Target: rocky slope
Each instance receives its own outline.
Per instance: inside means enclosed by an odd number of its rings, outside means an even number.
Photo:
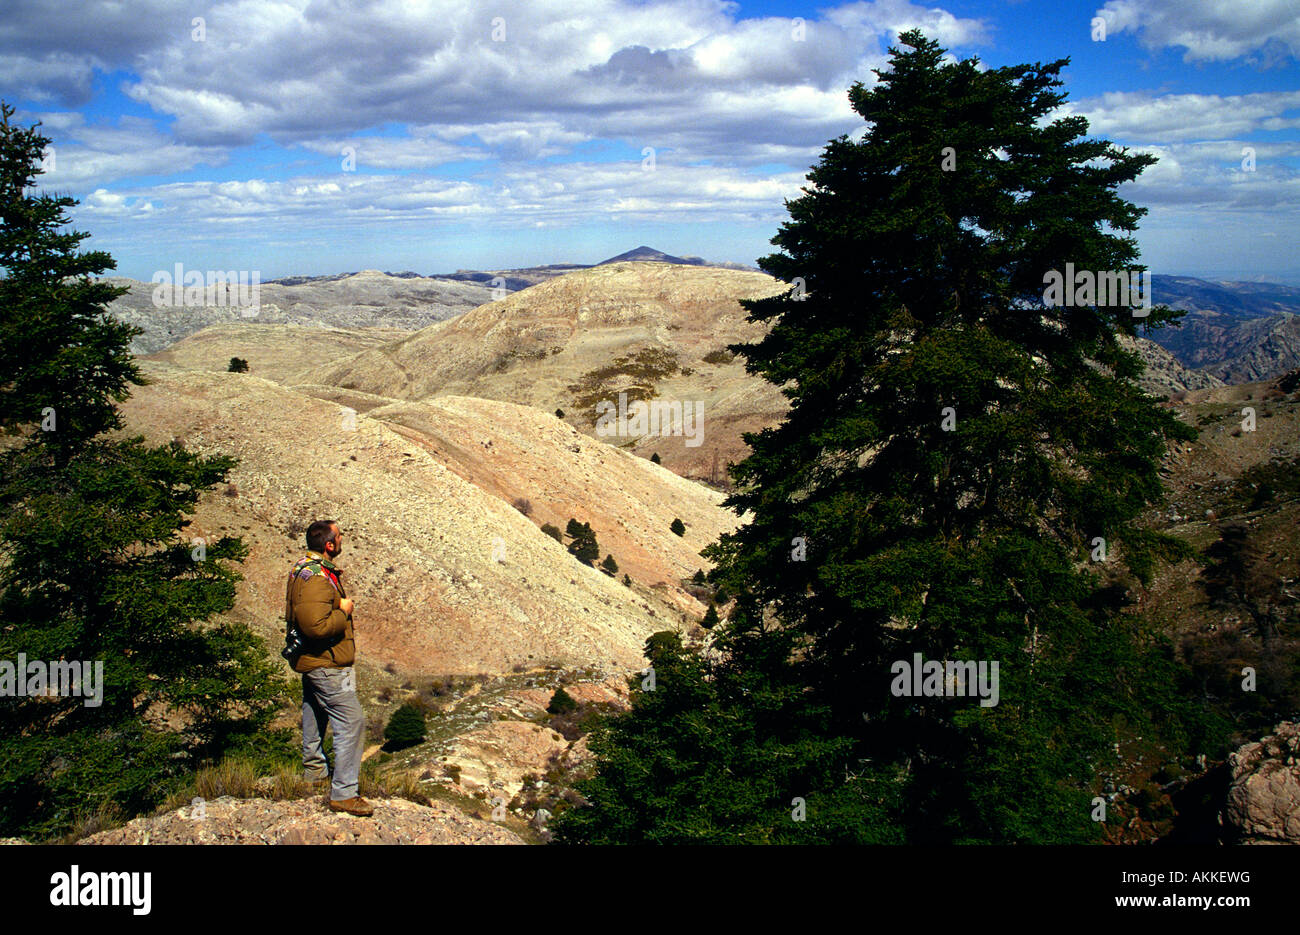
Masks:
[[[375,814],[364,819],[327,810],[321,797],[297,800],[243,799],[225,797],[154,816],[135,819],[120,827],[96,833],[77,842],[86,845],[235,844],[521,844],[525,842],[510,830],[436,800],[427,806],[399,798],[373,799]]]
[[[1223,385],[1223,381],[1210,374],[1183,366],[1176,357],[1151,339],[1140,337],[1133,339],[1121,335],[1118,340],[1127,350],[1136,348],[1147,368],[1138,382],[1147,392],[1163,397],[1188,390],[1205,389]]]
[[[1151,278],[1155,302],[1186,311],[1180,328],[1166,328],[1154,334],[1155,341],[1175,355],[1183,365],[1211,374],[1225,383],[1240,383],[1270,379],[1300,365],[1300,288],[1274,283],[1214,282],[1193,278],[1156,275]]]
[[[1216,362],[1206,367],[1207,371],[1227,383],[1239,383],[1264,380],[1290,370],[1300,364],[1300,315],[1283,315],[1251,323],[1247,327],[1244,341],[1228,359]]]
[[[306,324],[340,328],[384,327],[412,331],[459,314],[491,299],[491,289],[480,283],[417,277],[392,276],[372,269],[345,276],[293,281],[289,284],[265,281],[258,288],[258,307],[236,306],[229,292],[202,296],[205,303],[211,298],[215,304],[154,305],[155,284],[111,276],[106,281],[131,290],[109,305],[110,315],[144,330],[131,344],[133,354],[154,353],[210,325],[235,323]]]

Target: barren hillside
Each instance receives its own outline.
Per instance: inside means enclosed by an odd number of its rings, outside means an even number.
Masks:
[[[273,324],[257,322],[228,322],[209,326],[145,358],[177,365],[184,369],[217,372],[226,372],[231,357],[240,357],[248,362],[251,374],[277,382],[284,382],[289,376],[342,357],[385,345],[408,336],[411,331],[381,327],[348,329],[306,324]]]
[[[238,534],[250,546],[233,616],[249,621],[278,643],[285,571],[302,550],[303,529],[312,518],[336,518],[348,533],[341,562],[349,590],[355,595],[359,650],[363,660],[413,673],[502,672],[547,662],[624,670],[639,668],[645,636],[684,620],[681,607],[698,614],[704,608],[669,581],[657,590],[652,587],[674,570],[683,576],[704,563],[688,558],[727,525],[731,515],[717,506],[719,496],[579,433],[538,411],[502,403],[451,400],[403,407],[393,424],[246,374],[202,373],[153,362],[145,365],[153,385],[137,388],[123,408],[128,430],[158,442],[176,437],[198,452],[232,454],[242,459],[225,491],[206,496],[189,531],[194,538]],[[582,506],[605,550],[629,561],[634,588],[579,562],[507,501],[506,496],[528,496],[539,515],[559,517]],[[517,465],[506,465],[515,455],[486,453],[486,461],[497,464],[480,486],[460,475],[480,472],[473,457],[441,459],[440,450],[479,448],[482,440],[533,452]],[[688,525],[682,541],[666,531],[677,515]],[[491,426],[510,426],[494,441]]]
[[[512,401],[551,411],[559,407],[580,430],[594,435],[598,401],[653,399],[703,405],[703,431],[698,445],[687,444],[685,433],[606,436],[606,440],[646,458],[657,452],[665,465],[684,476],[724,483],[726,463],[742,459],[748,450],[741,437],[781,421],[789,403],[773,385],[744,371],[743,361],[724,350],[728,344],[760,340],[766,326],[747,322],[739,300],[777,294],[787,287],[765,273],[652,262],[623,262],[567,273],[386,345],[298,373],[296,381],[404,399],[457,395]],[[1187,370],[1153,341],[1139,338],[1136,345],[1149,366],[1144,385],[1155,394],[1218,385],[1217,379]]]
[[[182,294],[177,304],[159,306],[154,300],[156,284],[119,277],[107,277],[107,281],[130,290],[108,306],[110,315],[143,330],[130,344],[133,354],[147,354],[162,350],[205,327],[216,324],[303,324],[339,328],[386,328],[416,330],[474,308],[493,296],[485,284],[420,277],[394,276],[370,269],[353,274],[279,282],[263,282],[258,286],[258,305],[238,304],[245,297],[252,301],[251,273],[246,274],[244,291],[216,286],[194,294],[195,303]],[[161,298],[174,301],[178,296],[164,292]]]

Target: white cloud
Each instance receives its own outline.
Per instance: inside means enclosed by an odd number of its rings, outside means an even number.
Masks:
[[[100,218],[110,218],[139,220],[151,217],[154,211],[153,204],[140,198],[112,192],[100,187],[82,199],[82,209],[90,216]]]
[[[1147,48],[1180,47],[1185,49],[1184,60],[1190,62],[1234,59],[1249,56],[1265,64],[1271,64],[1288,55],[1293,58],[1300,58],[1300,10],[1294,0],[1110,0],[1095,13],[1106,21],[1108,35],[1131,30]]]
[[[1208,142],[1132,147],[1133,152],[1150,152],[1160,160],[1126,187],[1123,195],[1142,206],[1213,209],[1219,212],[1254,214],[1275,224],[1295,224],[1300,221],[1300,173],[1290,167],[1300,155],[1300,143],[1260,143],[1226,140]],[[1247,168],[1246,148],[1253,152],[1253,168]]]
[[[919,28],[930,38],[945,46],[966,46],[987,41],[990,33],[988,25],[981,20],[958,17],[942,9],[919,6],[906,0],[876,0],[876,2],[856,2],[828,11],[827,18],[833,23],[853,31],[886,32],[896,35],[911,28]]]
[[[385,137],[354,137],[349,139],[304,141],[301,145],[308,150],[336,157],[341,165],[349,157],[356,169],[407,169],[430,168],[467,159],[486,159],[490,154],[424,137],[393,138]]]
[[[1167,141],[1236,137],[1262,130],[1278,130],[1300,126],[1300,116],[1286,117],[1285,112],[1300,109],[1300,91],[1286,92],[1267,92],[1239,95],[1176,94],[1156,95],[1149,92],[1114,92],[1072,103],[1062,109],[1064,113],[1078,113],[1088,117],[1090,134],[1149,143]]]
[[[24,120],[41,121],[41,133],[57,141],[52,146],[53,158],[38,183],[45,188],[77,188],[89,183],[97,184],[135,176],[169,176],[202,165],[221,165],[229,159],[225,149],[189,146],[177,143],[156,128],[151,122],[136,118],[123,118],[117,126],[89,125],[78,112],[54,112],[22,115]],[[51,151],[47,147],[47,161]]]
[[[558,227],[585,223],[595,216],[616,215],[630,221],[679,222],[686,211],[694,222],[766,218],[775,223],[783,217],[782,199],[796,195],[803,178],[797,173],[756,179],[730,167],[664,166],[645,172],[639,162],[620,163],[574,163],[507,166],[491,179],[448,180],[412,175],[365,175],[342,172],[332,176],[307,176],[281,181],[258,179],[216,182],[182,182],[110,192],[100,189],[85,197],[82,205],[100,217],[133,217],[148,204],[155,238],[177,230],[192,235],[207,228],[238,224],[256,224],[259,237],[310,229],[363,229],[368,225],[437,221],[452,223],[472,218],[477,225],[510,230],[523,222]]]
[[[421,127],[415,136],[447,139],[436,127],[468,127],[503,159],[554,157],[589,139],[671,139],[684,158],[712,158],[724,152],[745,161],[749,145],[768,159],[781,147],[804,163],[826,139],[855,128],[844,94],[852,80],[869,81],[898,29],[923,25],[945,42],[968,43],[988,35],[984,23],[899,0],[851,3],[825,12],[796,35],[788,18],[735,19],[736,5],[718,0],[505,0],[486,6],[449,0],[229,0],[205,8],[205,41],[192,41],[190,21],[195,11],[183,0],[152,0],[133,18],[112,3],[90,3],[73,18],[39,0],[10,0],[19,6],[21,25],[0,34],[44,36],[36,52],[0,40],[0,73],[29,65],[30,55],[64,56],[65,67],[31,71],[32,93],[84,97],[95,68],[124,68],[139,76],[124,88],[131,97],[170,119],[177,143],[192,147],[240,147],[264,134],[283,145],[304,144],[317,151],[390,124]],[[373,144],[377,158],[396,167],[430,166],[456,154],[418,143]],[[103,38],[115,29],[125,37],[120,48]]]

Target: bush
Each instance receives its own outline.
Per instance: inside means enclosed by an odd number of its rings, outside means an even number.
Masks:
[[[408,702],[395,709],[384,731],[387,749],[394,750],[413,745],[424,740],[426,735],[425,716],[415,704]]]
[[[247,360],[236,357],[232,357],[229,362],[227,372],[232,372],[237,373],[248,372],[249,368]]]
[[[512,505],[524,516],[529,516],[532,511],[532,504],[527,498],[516,498],[512,501]]]
[[[562,409],[558,408],[555,411],[556,418],[564,419],[565,414]]]
[[[670,526],[670,530],[675,534],[679,536],[684,536],[685,530],[685,526],[679,518],[675,518]]]
[[[552,538],[556,541],[562,543],[562,533],[560,529],[552,524],[547,523],[542,525],[541,531]]]

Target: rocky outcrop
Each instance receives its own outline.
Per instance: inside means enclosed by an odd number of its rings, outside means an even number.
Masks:
[[[1154,341],[1144,337],[1131,338],[1120,334],[1119,343],[1127,349],[1136,349],[1145,364],[1145,371],[1137,381],[1147,392],[1160,396],[1168,396],[1174,393],[1223,386],[1222,380],[1206,372],[1190,369],[1179,362],[1177,358]]]
[[[1229,756],[1231,780],[1221,818],[1229,840],[1238,843],[1279,843],[1300,844],[1300,722],[1283,722],[1269,735],[1256,742],[1244,745]]]
[[[519,844],[526,842],[508,829],[437,801],[428,806],[402,799],[368,799],[375,807],[374,815],[365,819],[327,810],[322,797],[295,800],[239,799],[226,796],[159,815],[134,819],[123,826],[93,834],[77,843],[89,845],[195,844]]]
[[[1230,358],[1205,369],[1229,384],[1264,380],[1284,373],[1300,364],[1300,315],[1280,315],[1254,324],[1248,335],[1249,341]]]
[[[566,772],[588,767],[591,758],[584,735],[570,741],[556,729],[559,725],[546,718],[546,709],[556,689],[535,687],[512,691],[487,711],[488,723],[456,737],[438,761],[426,764],[426,777],[439,781],[441,776],[460,793],[491,799],[502,795],[508,802],[520,794],[530,776],[536,780],[558,767]],[[620,676],[594,682],[571,682],[563,685],[567,693],[583,710],[626,711],[630,705],[627,681]]]

